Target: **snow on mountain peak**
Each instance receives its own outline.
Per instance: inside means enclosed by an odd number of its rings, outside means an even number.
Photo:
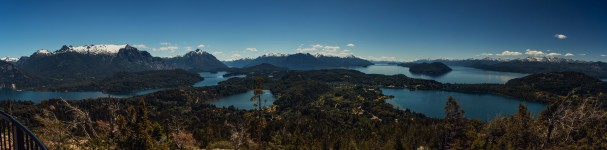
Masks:
[[[282,57],[289,56],[289,54],[275,53],[267,53],[261,56],[262,57]]]
[[[118,45],[108,44],[101,44],[99,45],[94,45],[74,46],[69,46],[65,47],[58,51],[56,52],[75,52],[87,54],[114,54],[118,53],[120,49],[128,47],[127,46],[127,44]]]
[[[9,57],[7,56],[7,57],[0,58],[1,61],[12,62],[16,62],[20,59],[17,58],[15,58]]]
[[[47,55],[52,53],[48,50],[44,49],[39,49],[41,50],[38,50],[34,53],[36,54],[40,54]]]
[[[192,52],[198,54],[208,54],[208,52],[198,49],[195,50],[190,52]]]

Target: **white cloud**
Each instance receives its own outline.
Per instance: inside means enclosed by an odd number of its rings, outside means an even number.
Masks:
[[[161,47],[157,50],[163,51],[167,51],[174,52],[178,49],[180,48],[176,46],[167,46],[165,47]]]
[[[212,52],[213,55],[223,55],[223,52]]]
[[[193,48],[189,46],[183,48],[187,51],[193,51]]]
[[[562,40],[567,38],[567,36],[563,34],[555,34],[554,37],[558,39],[561,39]]]
[[[585,54],[579,54],[577,55],[583,56],[587,55]]]
[[[346,46],[350,47],[354,47],[356,45],[352,43],[347,44]]]
[[[607,56],[607,55],[604,54],[600,56],[605,57]]]
[[[522,53],[520,52],[512,51],[508,51],[506,50],[499,54],[494,54],[497,56],[515,56],[522,55]]]
[[[340,48],[339,46],[324,46],[323,49],[324,52],[333,53],[337,52]]]
[[[142,44],[138,44],[134,45],[131,45],[134,47],[139,49],[143,49],[148,48],[146,45]]]
[[[230,60],[236,60],[241,58],[241,55],[239,54],[232,54],[229,59]]]
[[[376,61],[393,61],[402,62],[406,61],[406,60],[391,56],[381,56],[377,57],[371,56],[367,56],[369,57],[360,57],[367,60]]]
[[[303,47],[303,44],[301,45],[296,49],[297,51],[302,53],[309,52],[317,51],[320,48],[322,48],[322,45],[317,44],[312,46],[313,47]]]
[[[201,44],[197,46],[197,48],[202,49],[206,47],[204,44]]]
[[[573,56],[575,55],[571,53],[567,53],[563,56]]]
[[[559,53],[548,53],[550,54],[546,54],[546,56],[553,57],[563,55]]]
[[[495,54],[490,53],[483,53],[479,55],[482,56],[491,56]]]
[[[346,56],[350,56],[352,55],[351,50],[341,49],[342,48],[338,46],[324,45],[316,44],[314,45],[309,45],[309,47],[303,47],[303,45],[300,45],[296,50],[301,53],[308,53],[325,55],[332,56],[342,56],[342,57]]]
[[[160,45],[165,46],[171,45],[171,43],[165,42],[161,42]]]
[[[317,45],[313,45],[312,48],[319,49],[317,48],[322,48],[323,46],[319,44],[315,44]]]
[[[255,48],[246,48],[245,50],[250,52],[254,52],[259,51]]]
[[[546,54],[541,51],[528,49],[527,49],[525,53],[525,54],[535,56],[542,56]]]

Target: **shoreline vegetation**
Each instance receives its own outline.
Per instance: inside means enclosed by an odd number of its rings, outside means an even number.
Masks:
[[[290,70],[286,68],[273,66],[275,65],[263,63],[258,65],[241,68],[230,68],[224,76],[229,77],[241,75],[245,75],[249,77],[256,76],[261,76],[271,78],[276,80],[292,74],[309,75],[316,80],[329,83],[338,82],[348,82],[380,88],[396,88],[414,90],[438,90],[467,93],[471,93],[492,94],[531,101],[547,103],[552,99],[558,99],[567,96],[569,91],[579,88],[586,93],[579,94],[603,93],[607,93],[607,85],[600,80],[586,75],[582,73],[570,72],[560,72],[533,74],[521,78],[513,79],[504,84],[460,84],[442,83],[432,80],[411,78],[401,74],[393,75],[366,74],[358,71],[345,69],[333,69],[311,70],[304,71],[300,70]],[[61,86],[45,89],[53,91],[102,91],[106,92],[119,93],[158,88],[168,88],[189,87],[199,81],[204,79],[197,74],[179,69],[173,70],[165,70],[134,72],[121,72],[102,80],[81,85]]]
[[[167,90],[123,99],[107,98],[67,101],[59,99],[46,100],[40,103],[5,101],[0,102],[2,109],[9,112],[26,125],[50,148],[72,148],[101,147],[109,149],[149,148],[158,149],[201,148],[281,149],[316,148],[364,148],[407,149],[428,148],[432,149],[451,148],[473,149],[480,148],[497,149],[520,148],[527,149],[580,147],[593,148],[604,148],[603,134],[595,134],[607,130],[604,102],[607,98],[603,93],[584,93],[584,88],[575,88],[577,92],[563,96],[548,89],[535,89],[534,93],[547,93],[535,98],[546,98],[549,107],[536,118],[528,114],[525,106],[521,105],[517,114],[495,118],[489,122],[464,118],[456,98],[449,98],[445,106],[446,119],[427,118],[422,114],[396,109],[384,101],[391,96],[383,95],[379,87],[407,88],[420,90],[429,89],[448,89],[453,90],[474,89],[480,91],[512,91],[521,87],[517,84],[458,85],[443,84],[430,80],[414,79],[401,75],[388,75],[365,74],[357,71],[342,69],[330,70],[292,71],[280,77],[259,77],[232,78],[213,86],[194,88],[190,87]],[[232,107],[218,108],[208,103],[220,97],[246,92],[254,89],[269,89],[277,99],[272,105],[252,110],[240,110]],[[560,125],[579,121],[585,122],[571,127]],[[571,116],[571,114],[591,114],[586,116]],[[532,76],[527,80],[536,80]],[[590,140],[595,142],[582,142]]]

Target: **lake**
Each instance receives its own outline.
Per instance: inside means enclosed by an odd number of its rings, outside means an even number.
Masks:
[[[108,97],[109,96],[117,98],[125,98],[152,93],[158,91],[164,90],[164,88],[160,88],[158,89],[154,89],[123,93],[104,93],[99,91],[79,92],[61,92],[39,91],[18,91],[10,89],[0,89],[0,100],[30,100],[36,103],[41,101],[50,99],[55,98],[61,98],[69,100],[78,100],[92,98]],[[219,72],[215,73],[205,72],[201,72],[200,75],[205,78],[203,81],[198,82],[193,85],[195,87],[199,87],[216,85],[220,82],[233,77],[225,78],[222,76],[227,72]],[[236,77],[245,77],[243,76],[233,76]]]
[[[165,90],[163,89],[157,89],[145,90],[127,93],[117,93],[109,94],[97,91],[87,92],[60,92],[38,91],[18,91],[10,89],[0,89],[0,100],[30,100],[36,103],[41,102],[39,101],[55,98],[62,98],[68,100],[78,100],[92,98],[108,97],[109,96],[117,98],[124,98],[147,94],[152,93],[158,91]]]
[[[408,67],[404,67],[393,65],[372,65],[367,67],[354,67],[349,69],[357,70],[369,74],[381,74],[388,75],[403,74],[409,77],[413,78],[417,78],[435,80],[442,83],[465,83],[469,84],[484,83],[497,83],[502,84],[506,82],[511,79],[523,77],[529,74],[489,71],[472,68],[459,66],[449,66],[454,70],[442,76],[430,76],[410,73]]]
[[[199,75],[204,78],[204,80],[196,83],[192,86],[197,87],[210,86],[217,85],[219,82],[224,81],[231,78],[238,77],[247,77],[244,75],[235,76],[227,77],[228,78],[222,76],[228,72],[223,71],[221,72],[212,73],[210,72],[200,72]]]
[[[394,95],[393,99],[386,100],[386,102],[392,104],[395,108],[404,109],[409,109],[414,112],[422,113],[429,117],[440,118],[444,118],[445,116],[444,108],[449,96],[452,96],[459,104],[461,109],[464,109],[466,118],[474,118],[482,120],[490,120],[498,115],[511,115],[517,113],[519,104],[523,104],[528,107],[528,111],[537,116],[537,115],[546,108],[546,104],[536,102],[532,102],[489,94],[471,94],[465,93],[430,90],[419,90],[413,91],[405,89],[387,89],[383,88],[382,90],[384,95]]]
[[[250,99],[254,94],[252,90],[249,91],[244,93],[242,93],[223,97],[215,101],[214,101],[210,103],[214,105],[217,107],[225,107],[234,106],[235,108],[242,109],[254,109],[254,108],[253,104],[256,102],[250,101]],[[276,99],[273,97],[272,93],[268,90],[264,90],[263,89],[264,93],[262,96],[262,100],[267,100],[267,101],[264,106],[266,107],[273,103]]]

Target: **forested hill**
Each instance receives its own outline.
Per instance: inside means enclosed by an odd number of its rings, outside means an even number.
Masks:
[[[583,73],[575,72],[552,72],[548,73],[533,74],[525,77],[510,80],[505,84],[508,86],[514,86],[526,88],[531,88],[556,94],[560,95],[565,96],[569,94],[588,94],[607,93],[607,83],[603,82],[596,78],[587,75]],[[582,93],[570,93],[572,92],[584,92]]]

